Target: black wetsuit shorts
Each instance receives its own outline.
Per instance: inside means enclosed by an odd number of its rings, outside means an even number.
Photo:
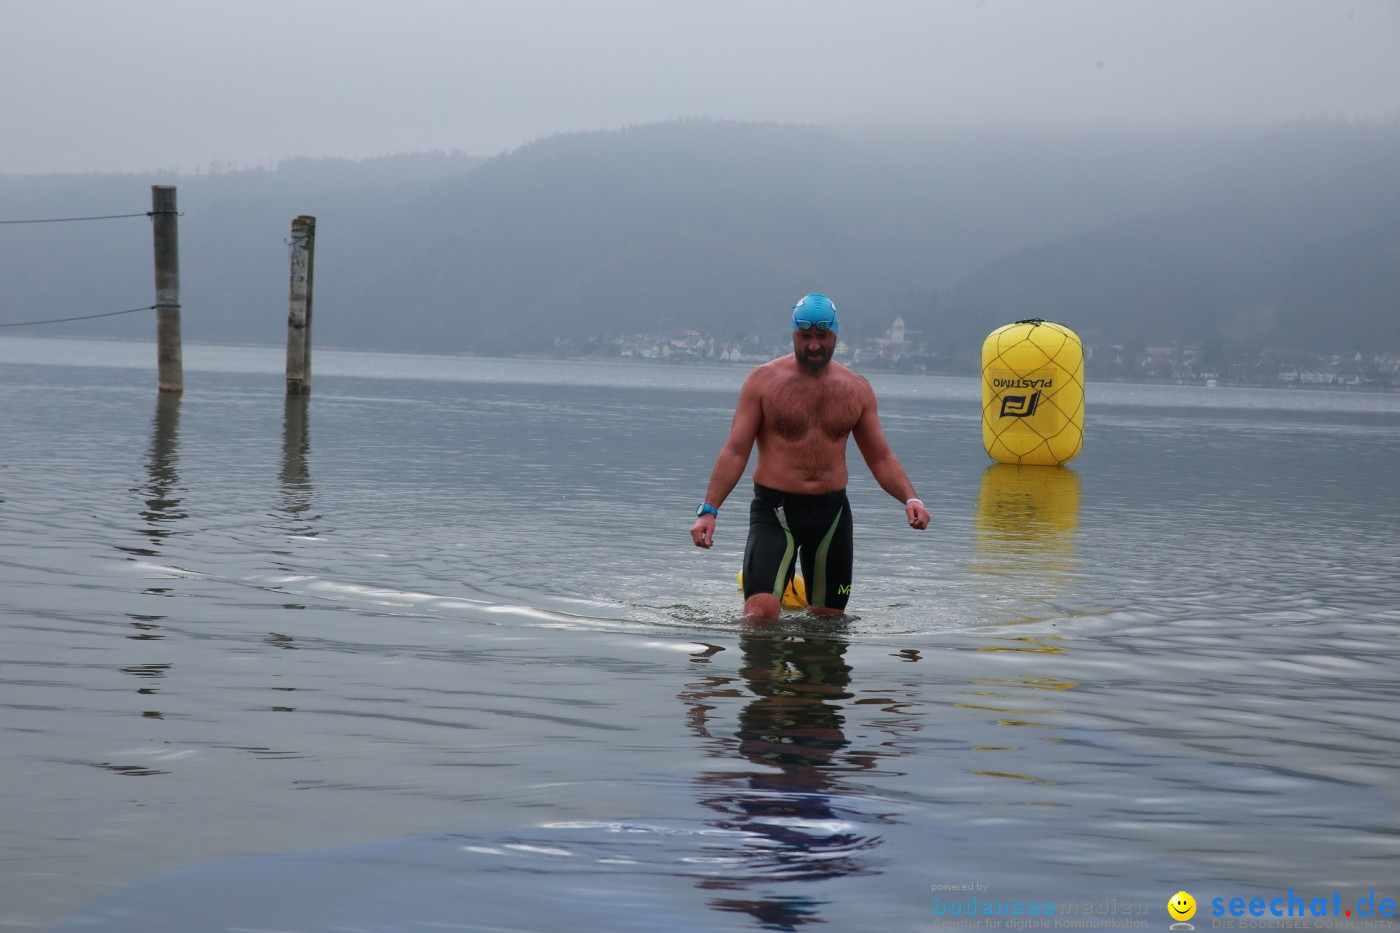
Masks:
[[[810,605],[844,611],[850,595],[853,565],[853,524],[849,502],[844,490],[816,495],[792,494],[755,484],[755,497],[751,505],[749,534],[744,555],[743,578],[745,599],[760,593],[772,592],[780,601],[800,562]]]

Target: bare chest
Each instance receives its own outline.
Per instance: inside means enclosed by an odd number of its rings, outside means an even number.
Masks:
[[[774,434],[787,441],[821,440],[842,441],[852,432],[861,415],[861,401],[855,387],[845,383],[813,386],[810,382],[789,380],[776,383],[764,401],[763,425]]]

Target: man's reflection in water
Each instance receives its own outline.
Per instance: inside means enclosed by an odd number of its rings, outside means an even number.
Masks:
[[[742,657],[741,679],[713,675],[691,685],[682,698],[690,705],[690,728],[706,741],[709,756],[726,759],[736,756],[757,768],[716,770],[699,777],[700,803],[719,814],[713,825],[742,835],[717,836],[712,874],[699,883],[699,888],[740,893],[753,886],[792,881],[820,881],[840,876],[878,873],[881,863],[872,852],[881,842],[872,825],[894,821],[893,814],[873,812],[868,801],[842,786],[847,776],[876,769],[884,758],[899,754],[888,745],[878,750],[856,750],[844,732],[843,702],[851,700],[851,667],[844,658],[849,643],[828,625],[819,633],[790,634],[773,631],[749,631],[740,638]],[[718,897],[710,902],[714,910],[747,912],[768,929],[791,930],[802,924],[821,922],[819,900],[796,893],[784,896]],[[735,737],[711,734],[707,716],[723,698],[744,697],[744,687],[754,698],[740,711]],[[886,731],[904,733],[915,728],[906,716],[886,722]]]
[[[285,531],[290,535],[302,537],[314,537],[318,534],[311,523],[321,516],[311,514],[313,490],[308,467],[308,455],[310,451],[308,396],[289,396],[285,400],[282,465],[279,476],[281,488],[281,501],[278,511],[290,521]]]
[[[144,508],[139,512],[145,524],[135,530],[146,539],[141,547],[118,546],[120,550],[139,556],[150,557],[159,555],[159,545],[175,531],[170,524],[188,516],[181,507],[183,490],[178,471],[178,447],[181,394],[162,392],[158,394],[153,423],[151,444],[145,465],[147,474],[145,484],[131,490],[143,500]]]

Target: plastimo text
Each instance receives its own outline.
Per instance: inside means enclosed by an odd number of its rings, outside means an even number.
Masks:
[[[1018,379],[994,378],[992,382],[994,388],[1002,389],[1009,388],[1048,389],[1053,388],[1053,379],[1044,379],[1022,378]]]

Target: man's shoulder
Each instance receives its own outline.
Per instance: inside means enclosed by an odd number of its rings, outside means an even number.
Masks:
[[[841,384],[850,386],[863,393],[868,391],[873,394],[873,388],[867,378],[842,364],[833,360],[828,366],[828,375]]]
[[[833,359],[828,366],[829,372],[839,375],[843,379],[868,383],[868,380],[863,376],[855,372],[845,365]]]
[[[766,384],[789,375],[794,370],[792,356],[775,359],[759,365],[752,370],[746,379],[747,383]]]

